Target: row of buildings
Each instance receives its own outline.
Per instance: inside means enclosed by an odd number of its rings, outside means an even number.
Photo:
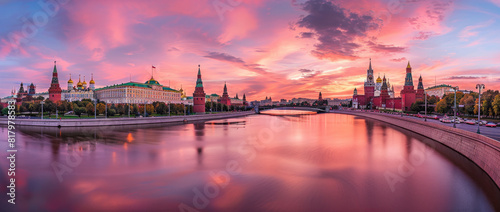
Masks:
[[[406,111],[410,110],[411,105],[417,101],[424,101],[425,93],[430,96],[435,96],[441,98],[445,95],[456,92],[454,87],[449,85],[437,85],[424,89],[422,76],[419,77],[417,88],[416,91],[413,83],[412,68],[409,61],[406,68],[405,83],[400,93],[400,97],[394,97],[395,92],[393,86],[391,87],[385,76],[381,80],[380,76],[375,82],[374,80],[371,59],[367,73],[367,77],[364,83],[364,94],[362,95],[358,93],[357,88],[354,89],[352,101],[352,108],[358,108],[387,109],[402,110]],[[456,90],[465,93],[473,92],[466,90]]]
[[[61,89],[57,69],[56,61],[54,61],[54,65],[50,87],[47,92],[35,93],[36,86],[33,83],[25,90],[22,82],[18,91],[13,90],[10,96],[2,98],[2,103],[13,100],[20,104],[24,101],[31,101],[40,96],[55,102],[63,100],[68,101],[79,101],[83,99],[88,99],[93,100],[97,99],[109,103],[118,104],[122,103],[127,104],[131,103],[136,104],[150,104],[154,102],[176,103],[180,103],[193,106],[194,102],[200,103],[200,96],[199,88],[203,89],[200,66],[198,70],[198,80],[196,86],[195,92],[192,97],[186,95],[183,89],[177,90],[159,83],[152,75],[150,79],[143,83],[130,81],[130,82],[106,86],[101,88],[96,88],[94,79],[92,74],[88,85],[85,79],[85,75],[82,83],[80,75],[77,83],[75,86],[70,74],[66,89]],[[242,99],[238,98],[237,93],[234,98],[230,98],[227,92],[227,87],[224,83],[224,91],[222,96],[215,94],[206,95],[203,91],[203,113],[205,102],[218,102],[227,105],[243,106],[247,105],[245,93]],[[156,67],[152,66],[153,70]]]

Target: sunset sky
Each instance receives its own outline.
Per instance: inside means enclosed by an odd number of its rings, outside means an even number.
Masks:
[[[488,89],[500,89],[500,0],[471,1],[433,0],[341,0],[337,1],[319,0],[147,0],[96,1],[46,0],[35,1],[17,0],[0,0],[0,67],[2,74],[0,80],[0,97],[9,96],[12,88],[19,89],[19,83],[35,83],[38,92],[46,92],[50,84],[53,61],[57,60],[60,84],[65,90],[70,73],[75,81],[80,73],[88,83],[93,72],[97,87],[131,81],[143,82],[151,78],[151,65],[157,66],[155,78],[162,84],[178,89],[182,85],[190,97],[194,90],[198,64],[201,68],[205,92],[221,94],[226,80],[230,96],[246,94],[250,101],[272,96],[274,100],[297,97],[316,98],[321,90],[324,98],[350,97],[356,86],[361,93],[370,56],[376,77],[386,75],[399,96],[408,59],[413,67],[414,82],[422,75],[425,87],[441,84],[459,85],[460,89],[475,90],[475,84],[482,81]],[[51,3],[56,2],[56,10]]]

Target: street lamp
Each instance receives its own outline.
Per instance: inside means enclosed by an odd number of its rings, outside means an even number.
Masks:
[[[95,106],[94,110],[95,114],[95,120],[96,118],[97,112],[96,108],[97,104],[97,100],[95,98],[94,102],[94,106]]]
[[[427,119],[427,93],[425,90],[424,92],[425,98],[424,96],[425,100],[425,113],[424,120],[426,123]]]
[[[43,105],[46,103],[43,101],[40,102],[41,106],[41,119],[43,119]]]
[[[478,109],[478,126],[477,133],[480,134],[480,129],[479,127],[480,123],[480,119],[481,103],[481,92],[484,88],[485,90],[485,85],[483,84],[477,84],[476,87],[479,91]]]
[[[458,87],[458,86],[454,87],[453,86],[454,92],[454,108],[453,112],[454,110],[454,115],[453,128],[456,128],[456,120],[457,122],[456,117],[456,94]]]

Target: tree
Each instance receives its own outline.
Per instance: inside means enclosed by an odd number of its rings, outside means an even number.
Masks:
[[[118,104],[116,107],[116,109],[117,113],[121,116],[126,113],[126,106],[122,104]]]
[[[8,115],[8,110],[10,110],[6,107],[1,110],[2,115]]]
[[[108,109],[108,114],[107,112],[108,116],[114,116],[116,114],[116,110],[114,109]]]
[[[425,109],[425,102],[421,101],[416,101],[416,102],[412,104],[410,108],[411,108],[411,111],[417,112],[424,111]]]
[[[34,110],[35,112],[35,107],[34,103],[30,103],[28,107],[28,111],[29,111],[31,115]]]
[[[34,100],[38,100],[43,101],[45,98],[43,96],[39,96]]]
[[[156,104],[155,107],[156,113],[161,114],[166,114],[168,111],[167,105],[163,102],[160,102]]]
[[[154,110],[154,106],[150,104],[146,105],[146,113],[150,115],[153,114]]]
[[[74,113],[79,116],[80,118],[81,114],[86,113],[86,109],[83,107],[74,107]]]
[[[134,103],[132,113],[136,115],[139,113],[139,110],[137,105],[135,104]]]
[[[500,116],[500,94],[496,95],[493,101],[493,108],[495,115],[496,116]]]
[[[470,94],[466,94],[460,101],[459,105],[464,105],[464,107],[462,110],[462,112],[467,114],[469,115],[473,115],[474,113],[475,100],[474,96]]]
[[[104,103],[98,103],[97,106],[97,110],[98,114],[104,114],[106,109],[106,107]]]
[[[95,110],[94,112],[94,104],[92,102],[88,102],[90,103],[87,103],[86,107],[87,115],[90,116],[90,114],[94,114]]]
[[[448,112],[448,108],[447,104],[446,99],[442,98],[444,99],[442,99],[436,104],[435,111],[439,113],[443,113],[443,114]]]
[[[50,100],[49,99],[45,100],[45,103],[43,107],[45,112],[46,111],[49,112],[49,116],[50,116],[50,112],[55,112],[56,108],[55,104]]]

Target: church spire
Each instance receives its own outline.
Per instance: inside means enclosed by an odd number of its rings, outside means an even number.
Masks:
[[[410,61],[408,61],[407,69],[408,68],[412,69],[411,68]]]

